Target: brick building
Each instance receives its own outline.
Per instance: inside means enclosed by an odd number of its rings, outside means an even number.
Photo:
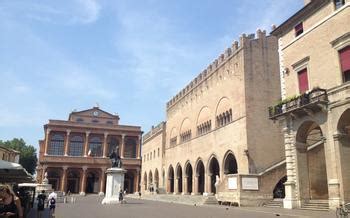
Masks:
[[[284,208],[290,208],[303,207],[313,203],[333,208],[344,202],[350,202],[350,166],[349,162],[350,152],[350,82],[350,0],[314,0],[305,2],[305,6],[270,33],[279,38],[280,71],[282,92],[282,101],[270,108],[270,118],[278,121],[283,125],[284,137],[284,144],[287,167],[286,196],[284,200]]]
[[[105,185],[106,181],[105,172],[107,168],[111,167],[111,162],[108,156],[114,148],[119,147],[119,154],[122,160],[123,166],[126,170],[124,187],[131,193],[139,191],[139,177],[141,165],[140,150],[140,145],[142,132],[140,126],[135,126],[119,125],[119,116],[111,114],[102,110],[97,107],[82,111],[70,113],[68,120],[49,120],[49,123],[44,125],[45,135],[44,140],[40,140],[39,163],[37,169],[37,176],[39,184],[44,177],[44,172],[48,173],[49,182],[55,190],[66,192],[85,194],[86,193],[98,193],[103,194],[105,191]]]
[[[236,41],[211,64],[168,102],[166,106],[166,122],[160,124],[144,135],[142,153],[143,158],[141,178],[142,190],[147,195],[152,187],[161,193],[189,195],[217,196],[218,201],[237,202],[241,205],[257,205],[270,200],[274,197],[274,190],[284,187],[279,187],[280,181],[285,179],[285,165],[283,147],[283,136],[277,124],[273,124],[266,115],[268,106],[280,97],[280,84],[278,58],[278,47],[277,38],[273,36],[266,36],[265,31],[258,30],[256,34],[247,35],[243,34],[238,42]]]

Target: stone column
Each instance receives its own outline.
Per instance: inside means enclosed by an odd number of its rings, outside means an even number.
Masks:
[[[102,196],[104,195],[105,181],[105,177],[106,169],[107,169],[106,167],[102,167],[101,169],[101,173],[100,186],[100,190],[99,195]]]
[[[108,150],[107,146],[108,146],[107,142],[108,136],[108,132],[105,132],[104,135],[103,150],[103,156],[104,158],[107,157],[107,150]]]
[[[172,194],[178,194],[179,193],[179,189],[178,185],[179,179],[177,176],[174,180],[174,193]]]
[[[63,166],[62,168],[63,170],[61,184],[61,192],[65,192],[66,183],[67,175],[67,171],[68,167],[67,166]]]
[[[135,181],[136,179],[135,185],[136,183],[135,192],[138,193],[140,192],[139,188],[140,178],[140,170],[138,167],[136,170],[136,177]]]
[[[292,209],[297,207],[298,201],[297,203],[296,192],[296,179],[295,170],[296,160],[293,154],[295,149],[294,142],[295,144],[295,142],[293,134],[289,133],[289,131],[288,127],[284,127],[283,132],[284,130],[285,148],[286,163],[287,181],[284,183],[285,187],[285,197],[283,200],[283,204],[284,208]]]
[[[87,157],[88,152],[88,148],[89,138],[90,131],[86,131],[86,134],[84,146],[84,157]]]
[[[43,180],[44,180],[46,171],[47,169],[47,165],[43,165],[42,168],[42,176],[41,174],[42,178],[41,179],[41,184]]]
[[[183,195],[187,195],[188,193],[187,185],[188,181],[188,176],[184,176],[183,179],[183,184],[182,182],[183,187],[182,188],[183,192],[182,193]]]
[[[122,139],[120,153],[121,158],[124,158],[124,154],[125,140],[125,134],[122,134]]]
[[[342,146],[340,141],[341,139],[344,135],[340,133],[336,132],[337,133],[333,134],[334,152],[331,152],[332,160],[332,164],[335,172],[333,172],[333,178],[328,181],[329,203],[329,207],[333,209],[334,209],[339,206],[339,205],[344,199],[344,183],[342,177],[343,179],[343,169],[342,150]]]
[[[198,195],[198,183],[199,177],[200,176],[196,175],[194,176],[193,177],[193,184],[192,191],[193,189],[192,194],[193,195]]]
[[[87,166],[83,166],[82,171],[83,169],[82,175],[81,186],[80,195],[85,195],[86,180],[86,176]]]
[[[136,157],[137,155],[137,159],[140,159],[141,148],[140,150],[141,146],[141,135],[139,135],[138,138],[137,153]]]
[[[212,174],[210,173],[208,173],[206,177],[205,185],[206,189],[205,191],[208,195],[212,195],[212,183],[211,178]]]
[[[66,136],[65,143],[64,152],[64,156],[68,156],[69,141],[69,138],[71,130],[67,129],[69,130],[66,130]]]
[[[49,136],[51,129],[49,128],[47,128],[45,138],[44,153],[44,155],[47,155],[48,150]]]

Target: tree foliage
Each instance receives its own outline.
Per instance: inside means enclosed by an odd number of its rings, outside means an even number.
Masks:
[[[12,149],[20,152],[20,157],[19,162],[29,173],[34,174],[36,168],[37,162],[37,158],[36,149],[31,145],[27,145],[23,139],[13,138],[15,139],[4,141],[0,141],[0,145],[4,146],[4,147]]]

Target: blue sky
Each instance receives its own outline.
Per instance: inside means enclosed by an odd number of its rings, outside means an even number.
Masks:
[[[103,110],[119,114],[121,124],[142,126],[143,131],[147,132],[151,126],[165,120],[165,104],[173,96],[237,39],[243,33],[254,33],[258,27],[270,31],[271,24],[279,24],[303,6],[303,0],[195,0],[191,1],[185,0],[99,0],[0,0],[0,140],[6,140],[21,136],[28,143],[37,147],[38,141],[44,137],[43,126],[50,119],[67,119],[70,112],[75,109],[80,110],[88,109],[98,103]]]

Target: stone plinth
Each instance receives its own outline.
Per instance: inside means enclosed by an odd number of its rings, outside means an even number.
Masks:
[[[115,204],[120,203],[119,200],[119,191],[122,190],[124,191],[124,175],[127,171],[121,168],[108,168],[106,172],[107,176],[106,187],[106,192],[105,197],[102,202],[102,204]]]

